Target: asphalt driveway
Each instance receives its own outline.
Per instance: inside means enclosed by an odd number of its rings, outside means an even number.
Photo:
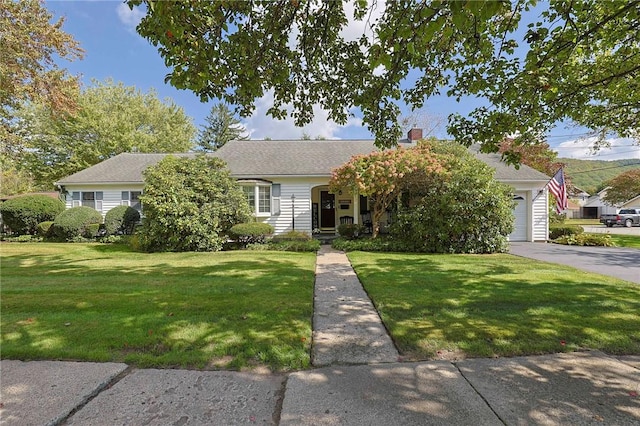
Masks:
[[[548,243],[511,242],[510,254],[533,259],[567,265],[583,270],[611,276],[640,284],[640,250],[631,248],[597,247],[591,247],[573,246]]]

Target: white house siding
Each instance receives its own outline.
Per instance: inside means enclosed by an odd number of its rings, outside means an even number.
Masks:
[[[312,181],[304,182],[305,179],[297,179],[297,181],[293,181],[289,179],[282,179],[264,178],[276,184],[281,184],[280,213],[262,218],[257,219],[270,224],[275,228],[275,234],[282,234],[291,231],[294,225],[293,214],[295,209],[295,230],[305,232],[311,235],[311,189],[313,185]],[[295,195],[295,201],[292,203],[291,195]]]
[[[534,200],[532,204],[533,214],[532,216],[533,220],[533,230],[532,241],[544,241],[548,240],[548,193],[545,188],[538,196],[538,191],[532,191],[532,193]]]
[[[65,186],[66,196],[66,209],[73,208],[72,192],[103,192],[102,208],[96,208],[104,217],[109,210],[122,204],[122,191],[142,191],[143,185],[118,186],[108,185],[75,186],[68,185]]]

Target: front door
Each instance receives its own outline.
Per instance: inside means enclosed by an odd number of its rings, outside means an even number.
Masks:
[[[320,224],[321,228],[335,228],[335,196],[327,191],[321,191],[320,194],[321,201],[320,204]]]

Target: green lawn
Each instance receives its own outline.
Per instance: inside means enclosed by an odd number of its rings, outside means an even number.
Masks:
[[[598,219],[565,219],[564,223],[559,226],[576,225],[588,225],[586,226],[601,225]]]
[[[99,361],[120,361],[144,367],[247,368],[266,365],[273,370],[301,369],[310,366],[310,353],[315,253],[257,252],[187,253],[168,253],[148,254],[131,252],[126,247],[94,244],[36,244],[1,243],[1,333],[2,359],[49,359]]]
[[[612,354],[640,354],[640,285],[557,265],[539,262],[508,255],[427,255],[351,252],[348,256],[402,354],[411,359],[425,359],[443,357],[484,357],[550,353],[588,349],[599,349]]]
[[[640,236],[626,235],[613,234],[609,234],[611,238],[611,240],[615,243],[617,247],[621,247],[636,248],[640,249]]]

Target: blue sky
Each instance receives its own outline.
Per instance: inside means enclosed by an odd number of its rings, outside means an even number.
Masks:
[[[136,33],[135,28],[141,17],[141,12],[137,10],[132,11],[120,1],[46,1],[45,5],[55,17],[66,17],[63,29],[77,40],[85,51],[84,59],[72,62],[60,62],[60,66],[68,69],[72,75],[80,75],[84,85],[90,85],[92,79],[104,80],[108,78],[136,87],[145,92],[154,87],[160,98],[170,97],[173,102],[182,107],[198,129],[205,124],[205,119],[214,103],[201,103],[198,97],[189,91],[178,90],[163,82],[168,71],[155,47]],[[356,117],[343,126],[327,121],[325,112],[317,108],[315,120],[304,128],[296,128],[290,120],[274,120],[264,114],[272,101],[267,96],[256,101],[256,110],[252,117],[241,120],[253,139],[299,139],[305,133],[314,138],[320,136],[330,139],[354,139],[371,138],[371,134]],[[629,140],[611,140],[612,148],[602,150],[595,155],[589,154],[589,141],[576,141],[585,131],[581,129],[560,126],[549,135],[548,142],[563,157],[584,158],[608,160],[627,158],[640,158],[640,147]],[[467,113],[476,106],[473,101],[460,102],[442,96],[428,100],[422,115],[428,119],[436,119],[454,112]],[[435,132],[435,136],[446,137],[443,125],[440,130]]]

